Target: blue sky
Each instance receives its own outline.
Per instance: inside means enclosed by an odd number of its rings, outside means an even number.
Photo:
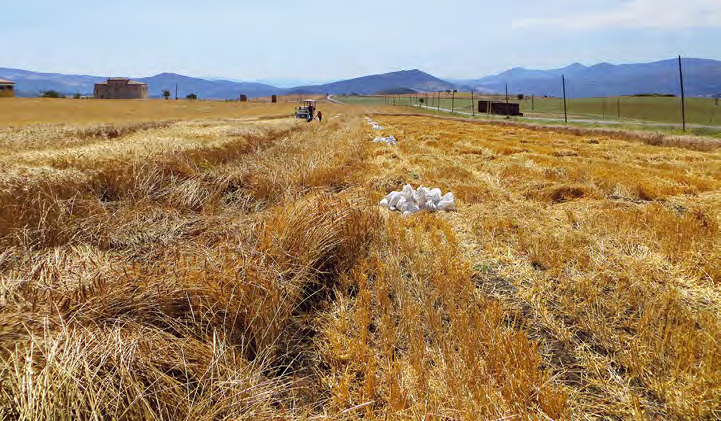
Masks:
[[[683,56],[721,59],[721,0],[413,0],[370,0],[347,2],[336,0],[204,0],[132,0],[105,2],[73,0],[29,0],[4,3],[0,37],[4,42],[0,66],[63,73],[143,77],[166,71],[196,76],[214,76],[246,80],[269,79],[300,79],[331,80],[416,67],[442,77],[473,78],[497,73],[511,67],[546,68],[561,67],[574,62],[592,64],[603,61],[615,63],[641,62]]]

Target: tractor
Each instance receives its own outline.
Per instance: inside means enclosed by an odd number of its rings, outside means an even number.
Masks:
[[[295,114],[295,118],[300,119],[305,119],[309,122],[313,120],[315,116],[316,106],[316,101],[312,100],[304,100],[302,106],[296,108]]]

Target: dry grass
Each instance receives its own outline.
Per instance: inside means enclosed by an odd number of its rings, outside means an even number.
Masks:
[[[372,144],[372,134],[353,107],[326,108],[327,123],[310,125],[286,119],[212,120],[69,127],[39,126],[0,132],[0,245],[0,419],[495,419],[642,418],[700,419],[717,417],[721,399],[720,307],[721,154],[653,146],[609,136],[589,136],[405,116],[378,116],[377,120],[400,140],[398,148]],[[403,217],[381,211],[376,203],[384,194],[408,182],[455,191],[460,204],[458,212]]]
[[[466,118],[443,117],[435,116],[432,118],[486,125],[505,127],[517,127],[540,131],[547,131],[560,134],[570,134],[580,136],[592,136],[609,137],[619,140],[635,141],[654,146],[676,147],[701,151],[713,151],[721,149],[721,140],[711,137],[671,134],[660,132],[619,129],[599,127],[586,127],[537,124],[515,121],[493,120],[478,120]],[[424,117],[429,118],[429,114],[407,113],[400,114],[383,112],[378,115],[394,116],[398,115]]]
[[[474,278],[481,293],[501,300],[508,317],[519,322],[541,345],[545,366],[553,371],[555,384],[570,395],[571,412],[578,417],[705,419],[717,417],[721,398],[721,354],[717,339],[721,332],[719,283],[721,278],[721,154],[652,146],[605,137],[590,137],[507,126],[467,124],[448,120],[408,117],[378,117],[380,123],[400,139],[397,150],[377,149],[375,161],[378,168],[367,175],[371,184],[383,189],[406,182],[452,189],[460,200],[460,212],[439,217],[452,226],[463,247],[463,260],[474,267]]]
[[[14,126],[18,127],[37,124],[82,125],[166,120],[193,119],[214,119],[263,116],[272,115],[291,115],[295,105],[288,103],[268,104],[252,102],[194,101],[181,100],[177,101],[153,100],[89,100],[30,98],[13,98],[0,101],[0,127]]]

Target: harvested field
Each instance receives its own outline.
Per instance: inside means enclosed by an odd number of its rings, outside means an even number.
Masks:
[[[322,104],[325,122],[308,124],[287,118],[255,118],[276,115],[276,105],[262,104],[242,116],[111,123],[0,128],[0,419],[496,419],[706,419],[718,417],[721,404],[721,295],[721,151],[658,146],[634,140],[411,116],[374,116],[384,130],[373,130],[361,119],[367,108]],[[403,216],[380,209],[378,200],[407,183],[451,190],[458,199],[457,212]],[[379,134],[396,136],[398,147],[369,142]]]
[[[553,384],[568,395],[568,412],[578,418],[591,417],[699,419],[717,417],[721,394],[721,349],[716,341],[721,333],[719,283],[721,276],[721,154],[660,147],[603,137],[589,137],[516,128],[397,116],[375,118],[400,140],[397,150],[378,149],[373,160],[377,166],[368,176],[368,183],[383,191],[404,181],[454,190],[461,204],[457,213],[436,216],[456,237],[460,248],[455,258],[470,266],[477,295],[499,299],[508,325],[523,330],[539,344],[544,367],[553,373]]]
[[[92,125],[112,123],[133,123],[163,120],[233,118],[242,117],[255,117],[273,115],[291,116],[295,104],[289,103],[268,104],[256,102],[243,102],[168,100],[97,100],[30,98],[13,98],[0,101],[0,127],[55,123],[59,125]]]

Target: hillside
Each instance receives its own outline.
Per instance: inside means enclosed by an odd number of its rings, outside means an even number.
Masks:
[[[171,73],[163,73],[152,77],[134,79],[148,84],[149,88],[149,95],[152,97],[158,97],[162,96],[162,91],[167,89],[174,93],[176,84],[178,87],[178,97],[183,98],[189,94],[193,93],[204,99],[233,99],[237,98],[242,94],[252,97],[261,97],[274,94],[281,95],[285,90],[272,86],[260,83],[238,82],[223,80],[209,80],[197,78]]]
[[[106,78],[96,76],[80,75],[71,75],[52,73],[35,72],[26,70],[9,68],[0,68],[0,78],[11,80],[17,83],[16,87],[18,96],[36,96],[40,91],[54,90],[66,94],[80,93],[84,94],[93,93],[93,88],[95,83],[105,80]]]
[[[576,63],[564,68],[548,70],[536,70],[521,68],[514,68],[494,76],[490,76],[466,82],[478,90],[503,91],[507,82],[512,92],[539,95],[562,96],[561,75],[565,75],[567,80],[567,90],[569,97],[588,97],[630,95],[642,93],[662,93],[679,94],[678,61],[673,59],[649,63],[616,65],[605,63],[588,66]],[[721,93],[721,62],[715,60],[690,58],[683,60],[686,92],[690,96],[710,96]]]
[[[204,99],[233,99],[244,93],[250,97],[261,97],[276,94],[339,94],[348,93],[371,94],[382,92],[419,92],[456,89],[455,85],[418,70],[409,70],[362,77],[325,84],[304,86],[288,89],[280,88],[266,84],[223,80],[211,80],[191,77],[173,73],[164,73],[149,77],[131,79],[148,83],[150,97],[162,97],[162,90],[169,90],[175,94],[175,88],[177,83],[179,97],[183,98],[188,94],[193,93]],[[42,91],[55,90],[67,95],[78,93],[86,95],[92,94],[95,83],[106,80],[106,76],[85,76],[50,73],[42,73],[18,69],[0,68],[0,78],[16,81],[18,96],[32,97]]]
[[[160,97],[165,89],[174,93],[177,84],[179,98],[193,93],[204,99],[233,99],[244,93],[250,97],[260,97],[276,94],[375,94],[383,92],[431,92],[450,89],[469,90],[471,85],[478,93],[504,92],[506,82],[511,92],[553,96],[561,96],[561,75],[566,75],[568,96],[572,98],[626,95],[645,93],[680,94],[677,60],[666,60],[651,63],[614,65],[605,62],[588,67],[578,63],[559,69],[541,70],[514,68],[493,76],[489,76],[478,79],[446,81],[419,70],[411,70],[372,75],[323,84],[302,86],[288,89],[280,88],[268,84],[197,78],[171,73],[164,73],[150,77],[133,79],[148,83],[151,97]],[[18,96],[35,96],[41,91],[53,89],[68,95],[77,93],[92,94],[94,84],[108,78],[104,76],[74,75],[44,73],[8,68],[0,68],[0,78],[16,81]],[[721,93],[721,61],[689,58],[684,60],[687,95],[708,97]]]
[[[453,89],[458,88],[454,84],[447,82],[422,71],[416,69],[414,70],[400,71],[383,74],[366,76],[322,85],[304,86],[291,89],[289,93],[294,94],[349,94],[353,93],[362,94],[373,94],[384,91],[394,91],[400,89],[411,89],[417,92],[423,92]]]
[[[188,94],[193,93],[204,99],[227,99],[236,98],[241,94],[245,94],[251,97],[261,97],[276,94],[283,94],[285,90],[261,83],[252,83],[221,80],[209,80],[170,73],[163,73],[155,76],[144,78],[131,78],[135,80],[148,83],[150,97],[161,97],[163,90],[167,89],[174,93],[176,84],[178,85],[178,95],[183,98]],[[0,78],[11,80],[17,82],[17,95],[24,97],[37,96],[40,91],[55,90],[67,95],[78,93],[85,95],[92,95],[95,83],[106,80],[106,76],[71,75],[52,73],[43,73],[11,68],[0,68]]]

